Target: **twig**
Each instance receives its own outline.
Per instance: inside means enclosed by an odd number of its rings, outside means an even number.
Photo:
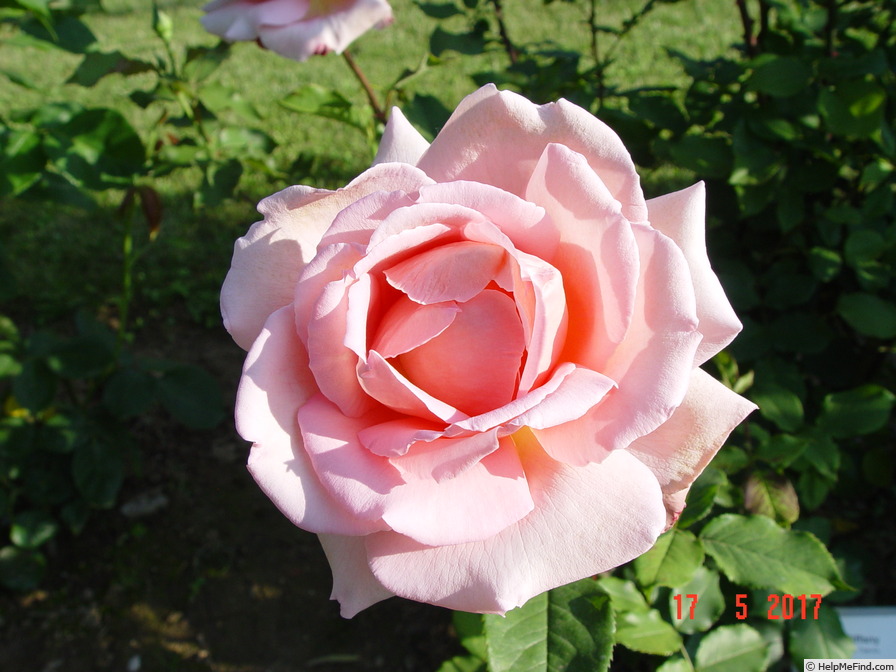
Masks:
[[[746,0],[735,0],[739,10],[744,34],[745,50],[748,56],[752,57],[756,55],[756,40],[753,31],[753,21],[750,16],[746,4]]]
[[[386,113],[380,104],[374,91],[368,80],[355,61],[347,49],[341,53],[344,59],[362,86],[366,94],[376,119],[385,125],[387,120]]]
[[[494,11],[496,19],[498,25],[499,33],[505,49],[512,64],[516,64],[519,57],[519,53],[517,49],[510,39],[503,17],[503,10],[501,0],[491,0],[494,7]]]

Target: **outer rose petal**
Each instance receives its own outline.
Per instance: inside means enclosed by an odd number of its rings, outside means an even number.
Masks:
[[[491,84],[483,87],[463,100],[417,165],[438,182],[465,180],[490,184],[522,196],[534,166],[548,143],[560,143],[584,155],[593,169],[604,181],[613,195],[622,205],[623,214],[631,221],[647,221],[647,211],[634,163],[619,137],[608,127],[583,109],[562,99],[556,103],[537,106],[518,94],[498,90]]]
[[[399,108],[393,106],[377,152],[372,165],[391,162],[405,163],[415,165],[429,146],[429,142],[409,123]]]
[[[257,208],[265,219],[253,225],[246,235],[236,241],[231,266],[221,291],[221,305],[225,326],[238,344],[246,350],[251,346],[269,315],[279,308],[293,301],[296,283],[303,268],[315,255],[318,242],[339,212],[368,194],[378,191],[401,191],[412,192],[424,184],[431,182],[424,174],[410,166],[399,164],[388,164],[370,168],[344,188],[334,192],[303,187],[290,187],[263,200]]]
[[[530,489],[512,441],[504,438],[500,447],[454,477],[441,480],[409,479],[407,483],[397,487],[386,497],[386,509],[382,517],[395,532],[428,546],[446,547],[451,545],[488,539],[525,517],[534,507]]]
[[[201,18],[202,25],[210,32],[230,41],[252,41],[258,38],[259,28],[263,25],[282,25],[301,20],[307,12],[309,4],[308,0],[264,0],[260,1],[244,0],[215,0],[202,8],[207,14]]]
[[[313,16],[309,16],[302,20],[288,25],[278,26],[261,26],[259,30],[259,39],[264,46],[282,55],[295,60],[302,61],[313,55],[333,52],[340,53],[353,41],[372,28],[385,26],[393,21],[390,5],[384,0],[347,0],[336,4],[337,10]]]
[[[665,527],[666,514],[659,485],[645,466],[622,450],[612,454],[603,463],[574,468],[552,460],[535,444],[519,449],[536,507],[526,518],[485,541],[432,548],[391,532],[367,536],[368,557],[373,574],[388,589],[402,597],[459,610],[502,614],[544,591],[615,567],[648,550]],[[514,435],[517,444],[535,441],[530,437],[525,440]]]
[[[295,334],[292,311],[288,306],[272,314],[247,357],[237,397],[236,408],[237,429],[243,438],[254,442],[248,465],[249,470],[261,488],[288,519],[308,531],[353,535],[367,533],[383,527],[357,518],[336,502],[322,486],[311,466],[301,438],[296,417],[297,411],[317,389],[308,369],[307,355]]]
[[[364,609],[378,602],[393,596],[392,592],[383,587],[371,572],[367,562],[367,555],[364,537],[356,537],[322,534],[318,536],[332,571],[333,579],[333,587],[330,599],[339,601],[341,617],[351,618]]]
[[[703,337],[697,351],[695,366],[699,366],[727,346],[741,330],[742,326],[732,308],[716,275],[711,268],[705,245],[705,185],[701,182],[686,189],[652,199],[647,202],[651,225],[674,240],[684,253],[689,265],[696,295],[699,330]]]
[[[649,434],[637,440],[627,450],[643,462],[653,471],[665,492],[672,493],[689,487],[724,443],[730,433],[748,415],[757,408],[755,404],[735,393],[700,369],[693,369],[687,393],[682,403],[665,423]]]

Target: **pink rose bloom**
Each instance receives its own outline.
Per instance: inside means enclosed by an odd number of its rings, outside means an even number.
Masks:
[[[381,28],[392,22],[392,12],[387,0],[214,0],[204,7],[206,14],[202,19],[203,26],[210,32],[230,41],[257,41],[263,46],[291,59],[303,61],[312,55],[322,55],[333,51],[340,53],[354,40],[373,27]]]
[[[567,100],[538,107],[520,96],[488,85],[465,99],[430,146],[394,109],[374,166],[337,192],[294,185],[266,199],[258,207],[264,218],[239,239],[221,297],[225,324],[239,345],[249,350],[236,402],[238,432],[253,444],[248,466],[257,483],[292,522],[318,535],[335,574],[333,595],[347,617],[392,594],[464,611],[502,614],[544,591],[615,567],[645,552],[680,514],[688,488],[734,428],[755,406],[697,368],[729,343],[741,328],[705,255],[703,184],[645,202],[632,160],[621,141],[607,126]]]

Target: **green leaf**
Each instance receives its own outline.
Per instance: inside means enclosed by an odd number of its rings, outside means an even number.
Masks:
[[[838,135],[855,138],[867,138],[880,129],[883,122],[887,98],[887,92],[875,82],[867,80],[852,80],[824,90],[819,94],[818,107],[830,131]]]
[[[804,92],[812,77],[811,67],[805,59],[793,57],[766,55],[755,68],[747,83],[750,89],[778,97],[789,97]]]
[[[46,561],[42,553],[10,546],[0,547],[0,584],[12,590],[21,591],[29,591],[37,587],[42,579],[46,568]]]
[[[704,558],[704,553],[701,542],[691,533],[673,527],[658,538],[654,546],[634,561],[635,578],[641,586],[646,587],[657,585],[673,587],[686,583],[691,580],[698,567],[702,565]]]
[[[117,51],[111,52],[87,52],[76,70],[68,79],[66,83],[73,83],[85,87],[92,87],[104,77],[113,74],[131,75],[154,70],[153,66],[148,62],[132,59]]]
[[[440,56],[448,50],[467,55],[477,55],[485,52],[486,44],[483,31],[474,29],[467,33],[451,33],[437,26],[430,37],[430,52],[435,56]]]
[[[17,195],[25,191],[39,180],[47,162],[47,158],[43,151],[41,137],[39,133],[28,130],[11,129],[0,131],[0,195],[6,194]]]
[[[797,493],[791,482],[785,477],[762,471],[758,471],[751,474],[745,485],[745,507],[750,512],[768,517],[775,521],[790,525],[799,518],[799,503]]]
[[[75,115],[67,122],[54,128],[44,144],[46,151],[57,167],[82,185],[92,189],[101,189],[129,184],[138,175],[142,173],[145,159],[145,151],[141,140],[129,123],[121,114],[113,110],[99,108],[85,110]]]
[[[457,656],[445,662],[438,668],[437,672],[487,672],[486,662],[473,656]]]
[[[10,539],[18,548],[35,549],[50,540],[57,533],[59,528],[57,523],[48,513],[41,511],[26,511],[17,514],[14,518],[10,530]]]
[[[747,517],[734,514],[725,514],[711,521],[701,532],[701,539],[707,552],[731,581],[738,584],[793,594],[827,594],[836,588],[844,586],[837,566],[827,549],[810,533],[783,529],[764,516]]]
[[[42,360],[32,360],[25,361],[18,376],[13,379],[12,387],[14,396],[19,404],[34,413],[41,411],[52,403],[56,392],[57,380]]]
[[[802,427],[804,412],[802,402],[794,392],[783,386],[772,382],[760,381],[755,384],[751,391],[751,398],[759,406],[759,410],[762,416],[774,423],[782,430],[786,432],[794,431]]]
[[[483,616],[480,614],[455,611],[452,618],[454,627],[457,632],[459,641],[474,656],[482,660],[487,660],[487,642],[484,631],[484,627]]]
[[[72,463],[72,473],[78,490],[89,503],[100,508],[109,508],[114,505],[119,490],[124,478],[124,461],[120,450],[98,439],[91,438],[76,449]]]
[[[598,579],[598,585],[611,598],[613,610],[617,612],[647,611],[649,607],[644,597],[633,582],[613,576],[605,576]]]
[[[886,425],[896,401],[896,396],[887,389],[876,385],[865,385],[848,391],[829,394],[822,401],[822,412],[818,422],[821,429],[835,437],[848,437],[872,433]]]
[[[504,617],[490,615],[484,616],[485,630],[488,642],[488,660],[490,672],[599,672],[608,668],[613,649],[613,614],[610,601],[593,580],[587,579],[551,590],[530,600],[522,607],[511,611]]]
[[[158,392],[161,403],[176,420],[191,428],[200,429],[208,429],[214,427],[224,416],[221,392],[217,382],[209,373],[199,367],[186,365],[177,365],[163,373],[158,382]]]
[[[103,337],[85,335],[71,338],[59,344],[47,358],[47,363],[50,369],[62,378],[79,379],[87,379],[99,376],[113,364],[115,355]]]
[[[827,249],[820,247],[813,247],[809,252],[808,260],[809,266],[814,276],[821,282],[829,282],[835,278],[839,273],[842,266],[842,260],[840,255],[836,251]]]
[[[657,610],[653,609],[645,612],[627,612],[617,615],[616,624],[616,642],[633,651],[656,655],[670,655],[680,649],[682,645],[681,636],[670,623],[665,621]]]
[[[764,669],[767,645],[759,632],[745,624],[737,624],[718,628],[707,634],[701,641],[697,649],[695,660],[697,672],[759,672]]]
[[[694,668],[688,661],[681,657],[674,657],[669,659],[656,669],[656,672],[694,672]]]
[[[337,91],[314,84],[307,84],[295,90],[279,102],[284,107],[294,111],[336,120],[366,131],[370,126],[373,119],[372,112],[368,106],[362,106],[354,104]]]
[[[124,419],[138,416],[146,410],[155,400],[156,390],[154,378],[146,372],[131,368],[122,368],[110,377],[103,390],[103,403],[113,415]]]
[[[720,588],[720,575],[716,572],[705,567],[700,567],[690,582],[673,590],[669,598],[669,607],[673,625],[681,632],[688,634],[706,631],[722,616],[725,608],[725,600]],[[681,619],[677,619],[678,609],[678,601],[674,597],[681,594]],[[688,595],[697,595],[693,611],[693,618],[690,611],[692,600]]]
[[[822,605],[818,612],[818,619],[813,618],[814,612],[805,619],[796,619],[792,620],[788,642],[789,650],[795,663],[808,658],[851,659],[855,651],[855,643],[843,630],[839,617],[835,609]],[[814,608],[814,600],[807,603],[807,612],[810,607]]]
[[[804,437],[787,434],[776,434],[767,439],[760,439],[756,452],[756,456],[780,470],[787,467],[802,456],[808,448],[809,442]]]

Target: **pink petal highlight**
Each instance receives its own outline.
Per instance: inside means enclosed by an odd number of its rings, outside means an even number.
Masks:
[[[396,162],[415,165],[429,146],[429,142],[411,125],[398,107],[392,107],[378,150],[374,159],[373,164]]]
[[[448,479],[453,479],[499,448],[498,431],[495,429],[458,438],[438,438],[415,442],[404,456],[394,458],[390,461],[399,471],[406,482],[417,480],[441,482]]]
[[[651,199],[647,204],[651,223],[654,227],[674,240],[684,253],[688,263],[696,296],[700,333],[704,335],[696,354],[695,366],[699,366],[727,346],[741,330],[742,326],[734,312],[715,273],[712,269],[707,255],[705,241],[705,185],[701,182],[684,190]]]
[[[371,416],[360,418],[350,418],[343,415],[336,406],[319,394],[310,398],[298,411],[298,422],[304,444],[315,472],[320,481],[333,497],[360,519],[375,522],[379,521],[384,510],[385,496],[402,481],[400,475],[387,459],[373,454],[365,449],[358,438],[358,432],[372,424]]]
[[[275,312],[266,323],[259,337],[248,353],[237,397],[236,408],[237,428],[243,438],[254,442],[248,464],[249,471],[260,487],[284,515],[294,524],[312,532],[356,535],[369,533],[384,526],[358,518],[335,500],[322,485],[311,466],[300,435],[296,418],[297,411],[317,390],[307,366],[307,355],[295,334],[292,311],[287,307]]]
[[[550,144],[541,156],[526,190],[526,196],[544,206],[560,232],[560,245],[552,262],[563,276],[569,313],[568,340],[563,357],[595,370],[602,370],[610,356],[627,332],[634,311],[640,266],[637,245],[629,223],[622,215],[619,204],[581,155],[559,145]]]
[[[435,422],[439,421],[450,422],[463,419],[468,416],[452,406],[432,396],[410,382],[377,352],[373,350],[368,353],[367,361],[358,365],[358,378],[365,391],[372,397],[391,410]]]
[[[428,305],[421,305],[402,295],[386,313],[380,322],[379,328],[373,342],[372,348],[388,359],[405,353],[435,338],[451,325],[460,310],[454,302],[436,303]]]
[[[497,274],[504,261],[504,251],[499,247],[467,241],[461,241],[440,246],[413,256],[387,269],[385,275],[389,284],[405,293],[411,300],[421,304],[428,304],[448,301],[467,302],[480,293]]]
[[[512,442],[506,439],[501,441],[501,447],[455,477],[439,481],[425,480],[412,480],[394,489],[388,497],[383,518],[395,532],[428,546],[444,546],[488,539],[526,516],[534,506],[524,472]]]
[[[551,143],[560,143],[585,156],[592,169],[601,176],[614,198],[622,204],[622,213],[631,221],[647,221],[647,212],[634,163],[619,137],[608,127],[585,110],[564,100],[538,107],[520,95],[507,91],[499,91],[492,85],[486,85],[463,100],[418,163],[420,168],[438,182],[465,180],[493,185],[520,196],[524,195],[530,174],[546,146]]]
[[[365,539],[360,537],[320,534],[319,540],[329,563],[333,577],[333,587],[330,599],[340,602],[340,613],[343,618],[351,618],[364,609],[376,603],[393,596],[392,592],[384,588],[374,576],[368,566]]]
[[[757,408],[755,404],[737,394],[700,369],[695,369],[692,373],[686,396],[681,404],[667,421],[651,433],[635,441],[628,450],[654,472],[665,492],[674,492],[689,487],[721,447],[733,429]]]
[[[502,614],[546,590],[614,568],[648,550],[665,527],[666,515],[659,486],[649,469],[622,450],[611,454],[601,463],[575,468],[552,460],[543,453],[533,438],[514,435],[536,507],[528,516],[492,537],[477,542],[431,547],[391,531],[367,536],[368,557],[373,573],[383,585],[402,597],[465,611]]]
[[[418,199],[419,203],[449,203],[463,206],[480,213],[512,241],[515,248],[548,260],[552,257],[559,240],[557,229],[541,206],[523,199],[516,195],[487,184],[465,181],[455,181],[447,183],[440,183],[421,188]]]
[[[469,301],[457,306],[460,310],[449,327],[435,337],[417,348],[398,357],[398,363],[410,381],[433,396],[469,415],[475,415],[504,405],[514,397],[524,347],[523,330],[513,300],[505,294],[496,290],[485,290]]]
[[[444,432],[438,424],[425,422],[418,418],[408,418],[404,417],[387,421],[364,428],[358,433],[358,437],[364,447],[374,454],[386,457],[398,457],[407,453],[412,444],[431,441],[442,436]]]

